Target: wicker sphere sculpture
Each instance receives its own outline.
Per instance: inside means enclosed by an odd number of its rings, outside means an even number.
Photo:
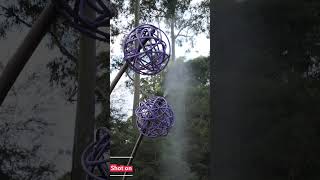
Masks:
[[[84,151],[82,155],[81,160],[82,166],[87,175],[87,180],[108,180],[109,178],[109,168],[107,164],[107,158],[110,148],[110,134],[108,129],[104,128],[100,128],[96,130],[95,138],[95,142],[91,143]]]
[[[135,114],[137,118],[137,126],[141,134],[147,137],[151,137],[152,138],[162,136],[166,136],[173,125],[174,121],[174,115],[172,109],[165,99],[162,97],[157,96],[150,98],[140,102],[138,107],[135,111]]]
[[[110,41],[110,35],[102,30],[100,29],[108,26],[109,22],[112,17],[116,16],[117,13],[110,0],[53,0],[54,4],[56,5],[57,9],[66,19],[68,23],[76,29],[92,38],[97,39],[103,41]],[[85,15],[85,10],[87,7],[93,10],[96,14],[95,18],[90,18]]]
[[[170,58],[170,45],[169,40],[165,33],[160,29],[152,25],[148,24],[144,24],[137,27],[131,31],[125,39],[123,48],[124,54],[124,60],[128,63],[130,68],[137,73],[144,75],[154,75],[158,73],[164,69],[167,65]]]

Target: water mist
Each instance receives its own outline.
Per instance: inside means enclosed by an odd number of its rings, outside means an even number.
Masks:
[[[187,90],[190,85],[188,82],[190,75],[190,70],[185,66],[183,61],[178,59],[178,60],[169,65],[167,73],[165,79],[165,90],[164,95],[173,109],[175,117],[175,122],[174,126],[165,140],[161,150],[161,176],[163,180],[176,180],[181,179],[190,180],[193,176],[188,165],[187,160],[186,149],[188,149],[188,135],[186,129],[187,122],[186,121],[186,100]]]

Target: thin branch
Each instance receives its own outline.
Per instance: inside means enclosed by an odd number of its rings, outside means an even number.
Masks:
[[[185,24],[178,32],[175,36],[174,38],[176,39],[180,34],[182,31],[183,30],[189,26],[191,26],[189,25],[191,24],[189,20],[186,24],[185,22]]]
[[[69,97],[68,96],[68,101],[71,102],[75,101],[73,99],[73,98],[77,93],[77,88],[76,86],[73,90],[73,91]]]
[[[104,93],[102,89],[99,87],[95,87],[95,92],[99,94],[102,98],[101,99],[97,99],[97,101],[107,101],[107,97],[106,93]],[[77,100],[77,98],[73,99],[73,98],[76,93],[76,92],[75,90],[73,95],[69,97],[68,101],[71,102],[76,102]]]
[[[63,54],[68,57],[68,58],[74,62],[77,62],[77,58],[72,55],[60,42],[59,39],[56,34],[55,34],[51,31],[49,31],[49,33],[53,38],[54,41],[60,50],[62,54]]]
[[[182,31],[183,30],[189,26],[191,26],[190,28],[188,28],[189,30],[192,26],[193,28],[194,27],[194,23],[193,25],[192,23],[195,18],[193,18],[192,19],[193,15],[193,11],[190,12],[190,17],[192,17],[189,19],[187,21],[175,36],[175,39],[179,36]]]
[[[126,72],[127,77],[128,76],[130,80],[134,82],[134,80],[129,74],[127,70]]]
[[[193,36],[191,36],[182,34],[178,35],[184,37],[189,38]]]
[[[15,19],[19,21],[28,27],[32,27],[33,26],[29,23],[20,18],[19,16],[12,12],[10,13],[13,17],[17,18]],[[10,18],[10,16],[8,15],[10,11],[9,8],[3,7],[5,6],[0,5],[1,8],[7,11],[7,15],[2,15],[8,18]]]
[[[101,100],[106,101],[107,101],[107,97],[106,92],[105,94],[101,88],[97,86],[95,89],[96,92],[99,93],[100,97],[101,95],[103,99]]]

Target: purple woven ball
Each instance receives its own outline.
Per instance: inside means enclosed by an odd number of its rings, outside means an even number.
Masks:
[[[137,118],[137,126],[141,134],[148,137],[153,137],[166,136],[173,125],[174,121],[174,115],[172,109],[165,99],[162,97],[156,96],[149,99],[143,100],[145,101],[140,102],[138,107],[135,111],[135,114]]]
[[[124,60],[128,63],[130,68],[137,73],[144,75],[154,75],[158,73],[164,69],[167,65],[170,58],[170,45],[169,40],[165,33],[160,29],[152,25],[148,24],[144,24],[137,27],[129,33],[129,35],[125,38],[123,47],[124,53]]]
[[[92,38],[97,39],[103,41],[110,41],[110,35],[102,30],[101,29],[109,26],[110,19],[118,14],[110,1],[111,0],[54,0],[55,6],[56,4],[57,9],[63,17],[65,17],[69,24],[76,29]],[[90,18],[84,15],[84,11],[86,7],[88,7],[93,10],[96,14],[96,18]]]
[[[108,163],[108,159],[110,147],[110,134],[108,129],[104,128],[100,128],[96,130],[95,138],[95,142],[91,143],[84,151],[81,158],[82,167],[85,172],[86,172],[87,176],[87,180],[108,180],[109,178],[109,168],[107,164]]]

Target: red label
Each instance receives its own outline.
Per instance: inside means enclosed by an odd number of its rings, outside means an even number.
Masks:
[[[127,166],[114,164],[110,164],[110,172],[133,172],[133,166]]]

